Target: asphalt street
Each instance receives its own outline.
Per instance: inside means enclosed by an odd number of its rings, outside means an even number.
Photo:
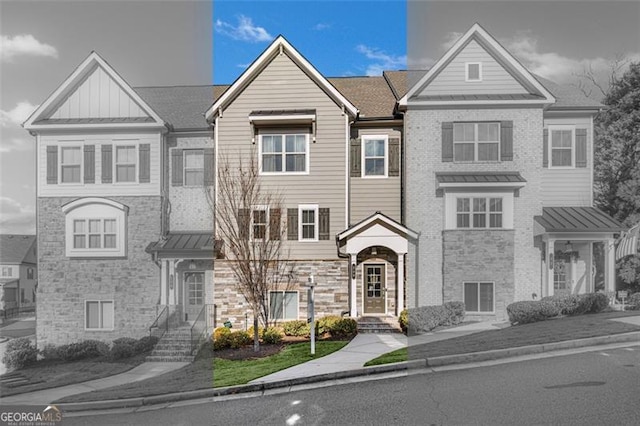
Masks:
[[[103,413],[80,417],[65,417],[63,425],[290,425],[545,425],[637,425],[640,421],[640,346],[626,347],[518,362],[505,363],[494,366],[436,372],[427,374],[415,373],[407,376],[280,393],[263,396],[201,403],[187,402],[168,408],[146,407],[136,412]]]

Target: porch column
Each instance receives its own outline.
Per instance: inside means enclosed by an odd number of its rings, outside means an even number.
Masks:
[[[554,265],[555,261],[554,257],[555,247],[555,239],[548,239],[547,249],[548,253],[547,254],[548,265],[547,266],[547,281],[546,294],[543,296],[548,296],[553,295],[554,285]]]
[[[398,285],[397,286],[397,290],[396,299],[397,297],[396,306],[397,311],[396,314],[398,317],[404,308],[404,259],[405,253],[397,253],[397,259],[398,257],[396,275]]]
[[[171,259],[168,263],[169,269],[169,287],[170,285],[168,303],[170,305],[176,305],[176,296],[177,278],[175,275],[175,260]]]
[[[615,291],[616,276],[615,265],[615,241],[612,239],[607,239],[605,242],[606,247],[605,248],[606,257],[605,262],[605,291]]]
[[[356,270],[357,254],[351,254],[349,255],[350,291],[350,301],[349,299],[350,307],[350,315],[353,319],[357,317],[357,302],[356,279]]]
[[[160,284],[161,288],[160,297],[160,305],[168,305],[168,282],[167,278],[168,272],[168,261],[162,258],[161,263],[161,267]]]

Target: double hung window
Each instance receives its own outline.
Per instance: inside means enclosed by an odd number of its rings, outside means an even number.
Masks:
[[[88,330],[113,330],[114,326],[114,308],[112,299],[107,301],[86,301],[85,306],[85,328]]]
[[[464,282],[464,296],[465,310],[468,312],[489,313],[494,311],[494,283],[490,282]]]
[[[301,205],[299,208],[299,241],[318,241],[318,228],[319,224],[318,215],[318,205]]]
[[[61,183],[81,183],[82,154],[81,147],[60,147],[61,159]]]
[[[551,144],[551,167],[573,167],[574,147],[574,132],[572,128],[559,128],[557,129],[551,129],[550,134]]]
[[[202,149],[184,150],[184,186],[202,186],[204,179],[204,152]]]
[[[136,182],[136,145],[123,145],[121,146],[116,146],[115,164],[116,182]]]
[[[488,122],[484,123],[453,123],[454,161],[461,162],[484,161],[498,161],[500,149],[500,124],[493,122]]]
[[[251,228],[252,232],[251,236],[253,240],[264,240],[268,234],[268,208],[264,207],[257,207],[252,210],[251,219]]]
[[[456,198],[456,228],[503,228],[503,206],[502,198],[461,198]]]
[[[362,170],[363,177],[383,177],[387,176],[387,136],[362,136],[363,149],[363,162],[364,166]]]
[[[260,143],[261,153],[260,164],[262,173],[304,173],[308,172],[308,134],[265,134],[260,136]]]

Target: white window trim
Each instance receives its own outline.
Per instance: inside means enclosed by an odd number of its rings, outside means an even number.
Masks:
[[[85,299],[84,304],[84,331],[113,331],[115,328],[115,303],[113,299],[106,299],[102,300],[96,299]],[[87,328],[87,304],[93,302],[98,302],[100,307],[104,303],[111,303],[111,307],[113,322],[112,328]]]
[[[315,204],[303,204],[298,206],[298,241],[303,242],[315,242],[319,241],[319,205]],[[314,234],[315,238],[311,239],[307,239],[303,238],[303,226],[302,219],[304,210],[312,210],[315,212],[314,215],[315,220],[314,227]]]
[[[463,281],[463,303],[465,303],[465,311],[470,314],[477,315],[494,315],[495,313],[496,300],[495,297],[496,288],[495,281],[483,280],[477,280],[473,281]],[[478,309],[480,309],[480,284],[485,284],[483,283],[488,283],[492,285],[492,311],[466,311],[466,302],[464,299],[464,288],[466,284],[478,284],[477,300],[478,304]]]
[[[296,312],[296,318],[288,318],[284,317],[285,310],[283,305],[283,318],[268,318],[271,320],[284,321],[293,320],[297,320],[300,315],[300,296],[298,290],[269,290],[268,296],[269,300],[268,299],[269,307],[269,313],[271,313],[271,297],[272,293],[283,293],[283,303],[284,305],[284,293],[296,293],[296,302],[297,307]]]
[[[256,205],[251,207],[250,212],[250,241],[264,241],[269,239],[270,231],[269,227],[270,223],[270,209],[268,205]],[[258,210],[264,211],[266,212],[265,217],[265,235],[264,239],[258,239],[254,238],[254,217],[253,212]]]
[[[553,169],[560,170],[564,169],[567,170],[571,169],[575,169],[576,161],[575,131],[576,127],[575,125],[550,125],[547,127],[548,131],[548,141],[547,139],[548,147],[548,168]],[[571,166],[553,166],[552,161],[553,146],[552,141],[552,131],[561,131],[563,130],[571,130]]]
[[[139,140],[117,140],[119,141],[114,141],[112,151],[112,183],[116,185],[134,185],[138,184],[139,178]],[[118,147],[133,147],[135,152],[134,157],[135,162],[134,181],[120,182],[117,179],[117,151]],[[126,163],[126,165],[130,165],[130,163]]]
[[[204,184],[204,148],[184,148],[183,151],[183,186],[190,188],[201,188]],[[202,156],[202,168],[201,168],[203,176],[203,180],[202,184],[192,185],[188,185],[186,175],[187,177],[187,169],[191,171],[196,171],[201,169],[199,168],[187,168],[187,159],[186,161],[187,156],[187,152],[196,152],[196,151],[200,152]]]
[[[75,143],[68,145],[64,143],[58,145],[58,184],[65,186],[76,186],[84,184],[84,145]],[[63,182],[63,171],[62,152],[63,148],[78,148],[80,151],[80,178],[78,182]]]
[[[292,131],[290,132],[261,133],[259,136],[258,147],[258,153],[259,175],[272,176],[295,175],[308,175],[310,171],[310,155],[309,132],[300,132]],[[283,165],[283,171],[277,172],[264,172],[262,169],[263,162],[262,141],[263,136],[274,136],[283,136],[283,144],[282,146],[283,150],[281,154],[283,157],[282,167]],[[301,172],[294,172],[284,171],[286,164],[286,155],[285,136],[288,135],[305,135],[305,171]]]
[[[452,230],[481,231],[504,230],[514,229],[514,194],[512,191],[506,192],[502,191],[498,192],[487,192],[486,190],[482,192],[461,192],[449,191],[445,192],[445,230]],[[492,228],[488,227],[482,228],[457,228],[457,198],[502,198],[502,227],[498,228]],[[487,205],[487,214],[489,214],[489,205]],[[472,215],[470,220],[472,221]]]
[[[389,135],[362,135],[361,138],[361,177],[367,179],[382,179],[388,177],[389,151],[388,142]],[[384,140],[384,148],[385,152],[384,159],[384,175],[366,175],[366,164],[365,145],[368,140]]]
[[[465,81],[468,82],[481,82],[483,78],[482,66],[482,62],[465,62]],[[470,65],[478,65],[478,79],[470,79],[469,74],[469,69]]]
[[[125,206],[112,200],[91,197],[89,198],[76,200],[63,206],[62,210],[65,215],[65,253],[67,257],[74,258],[97,258],[126,257],[127,235],[127,231],[126,220],[129,209]],[[88,248],[88,240],[87,243],[87,248],[81,249],[74,248],[74,220],[89,220],[91,219],[107,219],[116,220],[116,248]],[[104,222],[100,223],[104,226]],[[105,235],[103,231],[101,235]]]
[[[474,124],[474,141],[457,141],[453,138],[453,158],[455,163],[499,163],[501,160],[500,154],[501,150],[501,126],[500,122],[492,121],[487,121],[467,122],[460,121],[452,123],[455,124]],[[479,141],[478,138],[479,133],[478,129],[479,124],[498,124],[498,138],[497,142],[498,147],[496,160],[478,160],[478,149],[480,143],[497,143],[492,141]],[[474,160],[455,160],[455,148],[456,144],[468,144],[473,142],[474,148]]]
[[[11,266],[2,266],[1,271],[1,276],[5,278],[9,278],[13,277],[13,267]],[[5,275],[5,271],[7,272]]]

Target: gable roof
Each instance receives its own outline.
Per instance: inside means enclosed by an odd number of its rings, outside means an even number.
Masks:
[[[2,234],[0,237],[0,263],[16,264],[25,262],[28,263],[36,263],[35,249],[36,239],[36,235],[16,235]]]
[[[411,98],[413,105],[446,105],[459,104],[474,105],[489,102],[497,104],[507,104],[516,102],[527,104],[551,104],[555,102],[554,96],[512,55],[503,47],[485,30],[476,22],[435,64],[416,84],[412,86],[400,100],[399,105],[405,107]],[[475,41],[513,76],[532,96],[524,99],[496,99],[483,97],[479,99],[468,98],[464,99],[451,99],[436,97],[424,98],[419,95],[451,62],[471,41]]]
[[[286,53],[306,75],[318,85],[336,104],[345,108],[354,117],[358,115],[358,109],[341,93],[303,56],[280,34],[267,48],[213,104],[207,111],[205,115],[207,121],[211,121],[213,117],[217,114],[219,109],[224,109],[227,104],[231,102],[252,82],[273,59],[277,55],[281,53]]]
[[[335,88],[357,107],[360,113],[359,118],[380,118],[393,117],[393,113],[397,99],[386,79],[382,76],[371,76],[369,77],[338,77],[328,78]]]
[[[160,117],[129,85],[100,55],[93,51],[73,72],[29,117],[22,125],[26,130],[38,130],[57,129],[72,125],[78,128],[103,128],[136,127],[164,127],[164,122]],[[100,90],[112,92],[119,97],[119,102],[109,106],[107,111],[98,111],[97,115],[89,106],[89,112],[83,111],[80,106],[81,100],[72,97],[86,84],[93,85],[89,81],[94,75]],[[69,107],[69,112],[73,106],[75,112],[68,114],[58,114],[59,108],[64,105]],[[102,86],[100,80],[103,73],[109,80]],[[88,92],[90,87],[84,86]],[[73,105],[69,104],[73,98]]]

